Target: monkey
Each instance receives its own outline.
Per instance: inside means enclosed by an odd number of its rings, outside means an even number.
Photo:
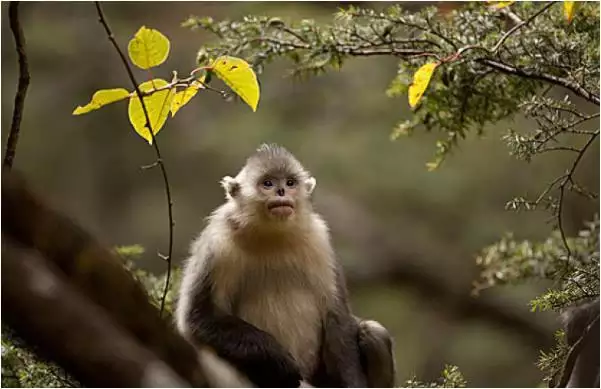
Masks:
[[[205,227],[191,246],[190,255],[183,265],[183,275],[176,307],[175,318],[178,331],[194,345],[211,347],[218,356],[229,362],[258,387],[297,387],[303,382],[313,386],[340,387],[393,386],[395,373],[392,352],[392,339],[387,330],[377,322],[354,317],[350,309],[344,276],[331,244],[328,227],[323,218],[313,210],[311,199],[317,181],[288,150],[275,144],[263,144],[249,158],[235,177],[226,176],[221,181],[227,200],[209,215]]]

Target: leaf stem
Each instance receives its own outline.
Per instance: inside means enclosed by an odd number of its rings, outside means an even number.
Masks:
[[[99,19],[107,34],[109,40],[116,50],[122,61],[139,99],[146,119],[146,126],[150,133],[153,147],[157,158],[155,162],[160,168],[163,179],[166,197],[168,212],[168,228],[169,234],[168,249],[168,253],[164,258],[167,263],[167,272],[165,284],[160,306],[160,315],[162,316],[169,287],[172,263],[173,239],[173,232],[175,224],[173,220],[173,204],[168,177],[165,165],[151,125],[151,121],[145,104],[143,98],[144,94],[140,90],[130,65],[127,59],[117,43],[113,33],[104,15],[100,2],[95,1],[95,4]]]

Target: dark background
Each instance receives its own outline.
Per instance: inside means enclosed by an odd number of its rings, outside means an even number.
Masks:
[[[317,178],[316,206],[331,226],[334,245],[347,270],[355,314],[381,321],[395,336],[399,382],[414,375],[425,380],[436,378],[446,362],[458,365],[471,386],[537,386],[541,376],[535,365],[540,348],[550,346],[558,323],[554,314],[529,313],[528,301],[551,285],[531,284],[485,291],[479,298],[491,311],[468,307],[471,284],[479,272],[474,261],[479,250],[512,230],[518,238],[544,238],[551,230],[546,213],[514,213],[503,210],[506,202],[516,195],[537,195],[551,178],[562,173],[570,161],[550,152],[529,165],[512,158],[500,138],[508,127],[518,129],[533,125],[520,118],[488,127],[484,136],[468,138],[438,171],[428,172],[424,164],[432,159],[437,134],[420,133],[392,142],[388,136],[396,123],[411,116],[406,99],[388,99],[384,92],[396,72],[396,61],[390,57],[348,60],[343,69],[302,81],[287,77],[286,63],[274,63],[260,76],[261,98],[256,114],[239,102],[227,103],[214,93],[201,93],[168,122],[157,138],[169,173],[174,201],[175,234],[174,257],[178,262],[185,257],[189,245],[209,212],[224,200],[218,181],[223,175],[235,175],[247,156],[262,142],[279,142],[291,150]],[[118,103],[83,116],[71,116],[74,107],[87,103],[96,89],[131,86],[124,69],[98,21],[93,3],[46,3],[26,3],[20,6],[32,80],[27,97],[15,166],[52,205],[70,215],[109,246],[140,244],[147,249],[139,265],[160,272],[165,265],[154,253],[167,250],[167,219],[162,180],[158,169],[142,171],[140,166],[154,162],[154,151],[133,131],[127,118],[127,103]],[[170,58],[152,74],[170,80],[172,69],[184,74],[193,68],[197,49],[214,37],[179,26],[190,15],[237,19],[249,13],[284,17],[292,21],[310,17],[327,23],[340,3],[271,3],[113,2],[104,4],[105,13],[122,48],[142,25],[160,30],[171,40]],[[7,19],[7,4],[2,4],[2,139],[4,147],[11,118],[17,75],[16,55]],[[575,231],[599,204],[568,201],[566,221],[569,233]],[[582,163],[579,173],[585,184],[599,186],[599,145]],[[524,319],[540,336],[525,335],[493,314],[499,310]],[[138,69],[136,75],[141,82],[147,75]]]

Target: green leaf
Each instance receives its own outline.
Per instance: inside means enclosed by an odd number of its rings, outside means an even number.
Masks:
[[[168,58],[170,47],[170,41],[161,33],[157,30],[148,28],[142,26],[128,44],[128,51],[131,61],[137,66],[142,69],[148,69],[162,64]]]
[[[199,82],[196,81],[182,91],[176,93],[171,104],[171,113],[172,117],[185,105],[197,94],[199,90],[205,87]]]
[[[259,85],[254,71],[247,62],[239,58],[228,56],[223,56],[216,59],[211,66],[213,72],[222,80],[238,95],[250,106],[253,111],[256,111],[260,95]]]
[[[155,135],[160,131],[167,119],[175,93],[175,88],[158,91],[143,98],[150,120],[150,124]],[[152,144],[152,138],[149,131],[146,126],[146,118],[139,97],[135,94],[130,97],[128,111],[129,119],[136,132],[150,144]],[[147,92],[167,86],[168,82],[162,79],[155,79],[140,84],[139,88],[141,92]]]
[[[79,106],[73,111],[72,115],[81,115],[100,108],[111,103],[119,101],[127,98],[130,94],[126,89],[120,88],[114,89],[106,89],[95,92],[90,103],[84,106]]]

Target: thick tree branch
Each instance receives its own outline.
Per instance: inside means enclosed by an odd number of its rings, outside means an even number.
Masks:
[[[156,163],[160,168],[163,178],[166,198],[168,211],[168,231],[169,235],[167,255],[158,255],[167,262],[167,272],[164,290],[160,306],[160,313],[163,314],[166,298],[169,288],[172,266],[173,238],[174,223],[172,210],[173,204],[168,177],[165,165],[151,125],[151,121],[141,92],[130,65],[122,50],[120,48],[104,15],[100,2],[96,1],[95,4],[100,22],[104,28],[107,34],[109,40],[115,48],[123,63],[129,77],[134,87],[138,97],[141,103],[146,121],[146,128],[149,130],[157,159]]]
[[[197,352],[194,347],[177,334],[169,323],[161,318],[158,311],[149,301],[146,293],[125,268],[122,259],[101,245],[90,235],[64,216],[52,210],[43,203],[42,199],[32,194],[23,181],[13,173],[6,174],[2,174],[2,205],[1,222],[3,238],[9,237],[25,247],[36,249],[46,260],[50,261],[63,272],[65,277],[91,300],[108,311],[114,319],[144,346],[153,352],[162,360],[166,362],[183,378],[194,385],[202,386],[207,384],[197,362]]]
[[[85,298],[60,275],[60,271],[40,257],[36,251],[23,249],[4,235],[2,245],[2,271],[3,275],[2,294],[3,319],[46,357],[56,362],[87,387],[180,387],[189,385],[173,369],[133,338],[102,309]]]
[[[26,52],[26,44],[24,35],[19,20],[19,8],[20,2],[16,1],[11,1],[8,8],[9,16],[9,24],[14,37],[18,57],[19,71],[19,76],[17,90],[15,97],[11,127],[7,142],[3,166],[6,170],[10,170],[13,164],[16,152],[24,106],[25,99],[30,80],[30,76],[28,68],[28,62]]]

